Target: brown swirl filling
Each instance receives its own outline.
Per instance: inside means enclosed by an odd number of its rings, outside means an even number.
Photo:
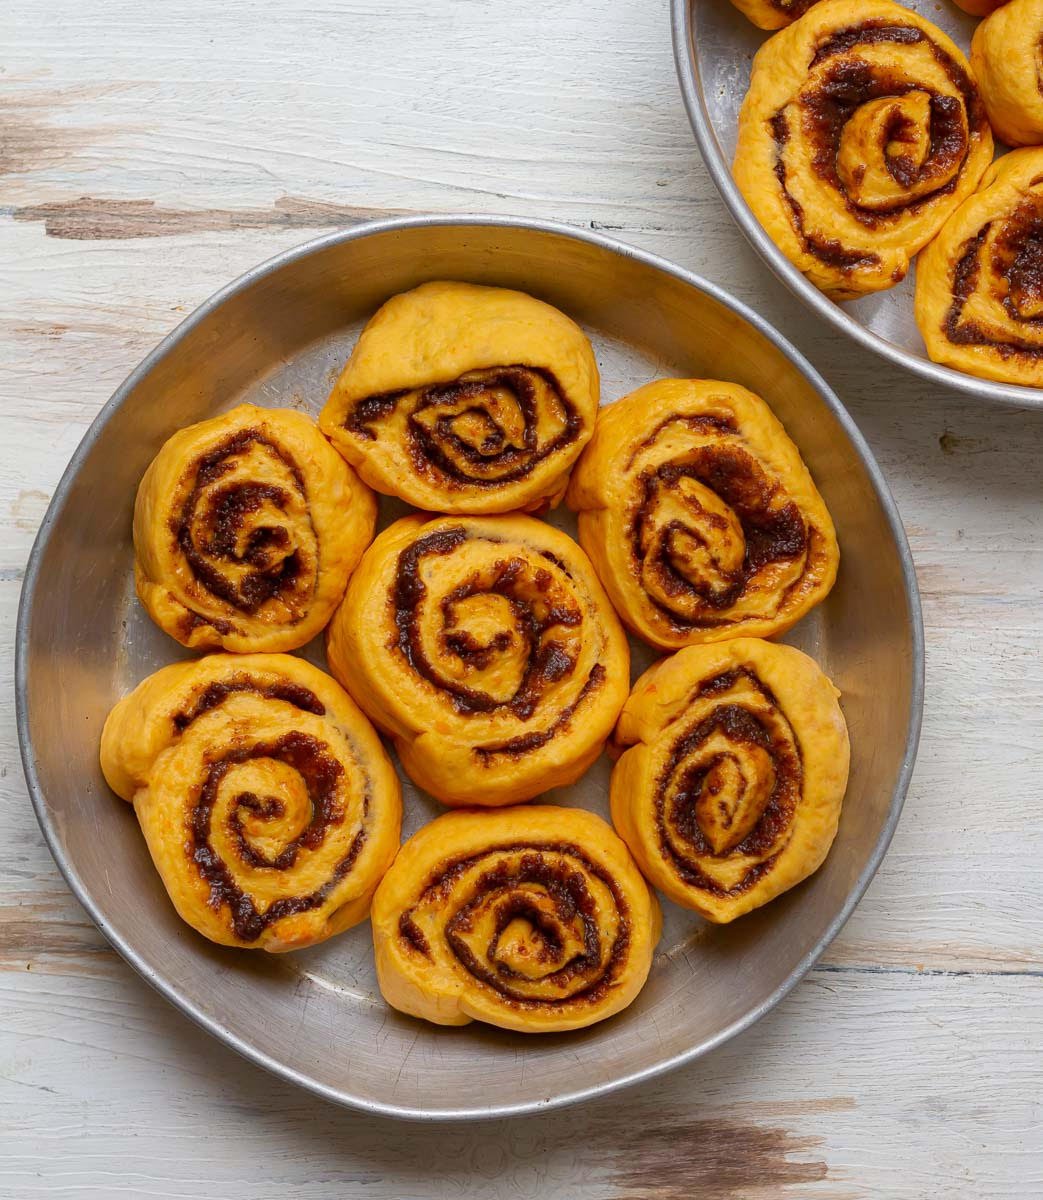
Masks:
[[[284,814],[284,804],[278,796],[259,796],[247,790],[234,796],[227,819],[227,832],[242,863],[248,866],[282,872],[292,870],[302,850],[314,850],[322,845],[330,829],[344,822],[344,811],[339,798],[339,783],[344,768],[315,737],[298,732],[292,732],[269,742],[231,750],[207,762],[204,781],[188,819],[189,851],[202,879],[209,885],[209,904],[215,909],[226,908],[236,937],[243,942],[257,941],[267,927],[284,917],[321,907],[338,884],[349,874],[366,840],[365,827],[359,830],[323,885],[304,895],[280,897],[261,911],[237,883],[228,865],[211,844],[212,817],[222,782],[235,766],[263,757],[286,764],[302,778],[311,806],[311,818],[303,830],[275,855],[265,855],[250,843],[243,826],[243,810],[263,820],[276,820]],[[363,812],[369,808],[366,795]]]
[[[952,301],[944,319],[943,326],[947,338],[954,344],[987,346],[1005,358],[1025,357],[1035,359],[1043,358],[1043,344],[1019,336],[1019,328],[1043,337],[1043,197],[1029,196],[1024,199],[1004,221],[994,237],[992,222],[986,224],[977,235],[966,242],[954,268],[952,280]],[[970,299],[982,288],[991,289],[1009,324],[1002,331],[986,328],[976,320],[964,318],[964,309]]]
[[[373,395],[359,401],[349,410],[343,425],[355,435],[372,440],[388,433],[398,417],[405,416],[406,447],[415,472],[451,486],[494,487],[524,478],[543,460],[574,442],[581,432],[582,420],[553,373],[547,369],[518,364],[472,371],[453,381]]]
[[[808,553],[812,537],[799,507],[742,446],[726,439],[735,432],[734,426],[711,419],[687,418],[682,421],[696,432],[723,434],[721,442],[700,446],[641,474],[630,522],[630,544],[635,573],[642,581],[648,598],[679,629],[716,626],[730,622],[728,611],[745,592],[752,578],[769,564],[798,560]],[[656,429],[644,445],[652,443],[673,418]],[[778,599],[782,605],[789,590]]]
[[[524,1009],[599,1001],[613,985],[626,962],[630,944],[629,906],[615,879],[575,844],[549,843],[496,845],[475,855],[444,864],[427,883],[414,905],[400,915],[399,934],[413,951],[433,960],[436,952],[420,923],[431,929],[432,915],[446,946],[468,975],[497,993],[504,1003]],[[597,879],[608,891],[617,921],[611,945],[605,945],[604,918],[589,880]]]
[[[786,840],[802,790],[803,772],[798,743],[770,690],[749,670],[737,669],[703,681],[693,693],[692,702],[713,698],[712,708],[677,738],[656,782],[655,819],[661,853],[685,884],[719,897],[740,895],[769,872]],[[741,866],[735,881],[726,887],[714,876],[713,865],[736,860]],[[757,704],[751,705],[746,698],[752,692]]]
[[[538,715],[548,687],[575,676],[577,668],[575,632],[583,625],[584,613],[571,588],[571,575],[553,554],[540,554],[545,567],[509,550],[468,574],[432,605],[423,575],[424,562],[431,557],[452,555],[465,549],[470,539],[465,527],[447,528],[421,536],[399,554],[393,597],[396,645],[414,672],[447,696],[456,712],[463,715],[505,711],[524,722]],[[563,708],[551,726],[475,750],[481,756],[527,753],[547,743],[570,722],[579,706],[602,685],[606,672],[596,664],[578,687],[577,699]],[[482,685],[493,676],[496,664],[516,659],[521,665],[513,682],[506,684],[498,677],[496,691]],[[499,546],[499,540],[484,534],[480,542]],[[433,636],[428,624],[437,623],[437,633]]]
[[[263,685],[246,675],[235,675],[226,679],[213,681],[202,690],[190,707],[175,714],[172,719],[176,731],[182,732],[201,715],[219,706],[231,695],[239,693],[250,693],[269,699],[282,700],[303,711],[322,716],[326,711],[325,707],[316,695],[305,687],[287,680],[280,680]]]
[[[172,536],[198,584],[211,596],[246,615],[254,614],[274,598],[286,606],[288,621],[299,620],[305,613],[313,586],[314,548],[300,545],[286,513],[291,506],[307,509],[306,484],[297,463],[258,429],[246,429],[236,432],[197,461],[192,486],[178,512],[171,519]],[[252,455],[273,470],[278,483],[255,481],[243,476]],[[189,625],[210,624],[223,633],[231,632],[230,622],[200,613],[190,613]]]
[[[805,211],[788,183],[787,145],[798,134],[812,146],[811,169],[840,198],[848,212],[868,230],[898,221],[954,189],[970,146],[968,135],[986,128],[985,109],[965,69],[919,28],[878,20],[837,31],[817,48],[809,69],[815,75],[792,102],[769,119],[776,149],[774,171],[804,249],[826,265],[844,272],[877,265],[880,257],[867,247],[849,248],[839,240],[808,229]],[[898,63],[892,71],[858,56],[859,47],[888,43],[901,47],[925,44],[952,84],[956,95],[941,94],[923,84],[910,80]],[[856,155],[860,164],[849,173],[841,164],[845,133],[855,120],[863,122],[880,163],[898,188],[892,198],[861,202],[859,196],[868,169],[864,152]]]
[[[795,19],[807,12],[818,0],[768,0],[771,7],[782,14]]]

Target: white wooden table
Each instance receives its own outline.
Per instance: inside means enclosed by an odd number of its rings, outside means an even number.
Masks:
[[[0,710],[0,1197],[387,1198],[470,1197],[663,1200],[877,1197],[1033,1197],[1043,1195],[1043,865],[1043,534],[1040,521],[1043,414],[985,407],[920,383],[817,326],[754,257],[720,203],[696,152],[675,85],[665,0],[396,0],[153,2],[146,0],[6,0],[0,78],[0,616],[7,678],[22,571],[35,530],[65,463],[100,406],[142,355],[211,292],[256,262],[322,231],[386,212],[457,211],[530,215],[597,227],[706,275],[758,308],[811,356],[859,421],[893,486],[916,556],[927,626],[928,697],[919,763],[894,846],[859,909],[820,965],[770,1017],[718,1053],[661,1081],[579,1109],[468,1128],[407,1126],[337,1110],[251,1067],[172,1010],[111,952],[70,895],[42,842],[20,772],[10,687]]]

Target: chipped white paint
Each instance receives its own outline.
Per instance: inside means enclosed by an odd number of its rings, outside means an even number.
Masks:
[[[692,142],[674,82],[665,0],[517,4],[516,0],[417,0],[145,5],[123,0],[10,0],[0,84],[0,646],[8,679],[21,570],[47,499],[84,429],[114,387],[160,337],[208,294],[252,264],[319,231],[373,210],[511,212],[597,225],[719,281],[781,327],[820,367],[860,423],[887,474],[906,520],[923,588],[928,650],[928,701],[920,759],[900,829],[877,880],[822,966],[756,1029],[706,1061],[631,1093],[557,1115],[465,1129],[422,1130],[339,1112],[264,1075],[200,1033],[137,980],[106,947],[67,892],[42,843],[20,778],[10,690],[0,700],[0,1195],[5,1197],[410,1198],[458,1197],[697,1200],[867,1197],[1027,1197],[1043,1194],[1040,1084],[1043,1050],[1043,762],[1041,473],[1043,421],[1038,414],[986,409],[907,377],[814,325],[753,257],[717,199]],[[645,1119],[658,1136],[635,1137]]]

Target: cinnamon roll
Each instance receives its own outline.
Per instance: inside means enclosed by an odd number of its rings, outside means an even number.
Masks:
[[[790,647],[752,639],[737,639],[723,644],[687,648],[653,666],[638,680],[620,718],[615,739],[624,752],[613,770],[610,793],[613,822],[649,880],[671,899],[713,921],[724,924],[760,906],[810,876],[823,862],[835,837],[848,774],[849,738],[835,689],[810,658]]]
[[[977,184],[993,156],[993,137],[966,59],[950,39],[922,16],[890,0],[820,0],[804,16],[765,42],[754,58],[750,87],[740,113],[734,177],[747,202],[781,252],[817,286],[838,301],[890,287],[904,278],[911,260]]]
[[[1009,146],[1037,145],[1043,142],[1043,0],[1010,0],[979,24],[972,41],[970,59],[993,132]]]
[[[135,574],[138,596],[154,621],[185,646],[245,652],[286,650],[302,646],[324,628],[342,596],[350,573],[374,533],[376,500],[305,415],[298,412],[241,405],[227,413],[180,430],[166,442],[146,472],[139,487],[134,516]]]
[[[818,0],[731,0],[732,4],[744,14],[754,25],[766,30],[775,30],[790,24],[805,13]]]
[[[293,655],[214,655],[161,668],[116,705],[106,721],[101,742],[101,769],[113,790],[133,805],[156,868],[180,917],[206,938],[223,945],[271,951],[291,951],[323,940],[365,919],[374,889],[398,849],[401,809],[398,779],[375,731],[354,703],[330,677]]]
[[[670,379],[653,382],[601,410],[593,439],[572,477],[567,503],[579,513],[579,536],[622,619],[642,638],[663,649],[751,634],[766,636],[786,630],[829,593],[836,576],[839,552],[832,520],[794,444],[763,400],[739,385],[717,381]]]
[[[659,907],[625,847],[604,821],[586,811],[545,806],[449,813],[427,825],[406,842],[373,899],[372,924],[378,981],[386,1001],[400,1011],[443,1025],[464,1025],[475,1019],[518,1032],[554,1032],[582,1028],[617,1013],[632,1002],[647,979],[661,924]]]
[[[445,803],[494,806],[512,803],[575,781],[599,755],[628,692],[629,652],[623,632],[586,556],[564,533],[528,516],[493,517],[406,517],[382,532],[364,556],[328,632],[327,653],[332,670],[372,719],[393,737],[405,770],[417,783]]]
[[[983,378],[1043,388],[1043,257],[1039,251],[1043,236],[1043,147],[1015,150],[996,161],[986,175],[980,191],[964,202],[918,259],[915,301],[916,319],[931,359]]]
[[[322,430],[368,484],[424,510],[454,513],[492,513],[548,507],[561,499],[570,467],[591,434],[599,400],[599,377],[592,347],[578,326],[555,308],[520,292],[463,283],[435,282],[391,298],[367,324],[319,419]]]

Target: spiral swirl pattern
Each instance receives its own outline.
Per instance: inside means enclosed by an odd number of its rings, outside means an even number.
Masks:
[[[342,595],[350,572],[373,534],[376,511],[374,498],[302,413],[243,405],[222,416],[189,427],[169,438],[146,472],[139,489],[134,515],[135,571],[138,594],[154,621],[185,645],[238,651],[291,649],[304,644],[324,627]]]
[[[984,378],[1043,387],[1043,148],[1015,150],[997,161],[986,175],[982,189],[961,206],[918,260],[915,312],[930,358]]]
[[[379,985],[387,1001],[398,1009],[441,1024],[463,1024],[475,1019],[523,1032],[557,1031],[582,1027],[616,1013],[632,1001],[647,977],[660,923],[658,907],[625,847],[602,820],[584,811],[538,806],[495,812],[452,813],[438,819],[408,840],[373,900],[373,929]]]
[[[971,44],[971,66],[977,78],[990,123],[997,137],[1011,147],[1043,144],[1043,0],[1010,0],[982,21],[976,30]]]
[[[750,87],[741,110],[733,175],[747,202],[779,248],[811,281],[838,300],[891,287],[905,276],[913,256],[931,239],[964,197],[973,191],[992,158],[993,138],[969,66],[958,48],[936,26],[891,0],[820,0],[802,18],[767,41],[755,56]]]
[[[596,759],[626,696],[629,660],[625,637],[586,557],[566,535],[531,517],[404,518],[380,535],[366,554],[330,627],[327,649],[331,668],[377,724],[392,733],[404,766],[413,780],[448,804],[508,804],[574,781]]]
[[[404,435],[410,460],[425,462],[447,480],[469,487],[494,487],[526,477],[541,460],[575,439],[581,421],[550,371],[516,364],[466,373],[452,382],[365,398],[352,410],[346,427],[356,436],[377,439],[381,425],[397,421],[406,427]],[[405,412],[395,417],[398,407]]]
[[[561,497],[570,466],[591,434],[599,396],[598,374],[591,346],[579,327],[557,310],[522,293],[459,283],[432,283],[389,300],[367,325],[321,416],[320,425],[340,451],[375,488],[432,511],[482,513],[541,508]]]
[[[365,918],[374,889],[397,849],[401,810],[398,779],[374,731],[353,703],[331,679],[302,660],[282,655],[218,655],[161,669],[117,705],[105,725],[101,756],[103,770],[114,791],[132,802],[157,869],[180,916],[207,938],[225,945],[281,951],[316,943]]]
[[[642,637],[663,649],[749,634],[768,635],[788,628],[828,593],[835,579],[839,552],[831,519],[793,443],[762,400],[738,385],[706,380],[662,380],[646,386],[602,410],[594,438],[573,476],[567,500],[579,513],[579,536],[624,621]]]
[[[738,639],[718,646],[691,647],[656,665],[638,681],[621,717],[616,736],[619,747],[628,747],[614,769],[611,786],[612,819],[649,879],[674,900],[717,922],[726,922],[768,901],[817,870],[833,841],[847,778],[849,752],[846,727],[831,685],[812,660],[792,648],[752,639]]]

